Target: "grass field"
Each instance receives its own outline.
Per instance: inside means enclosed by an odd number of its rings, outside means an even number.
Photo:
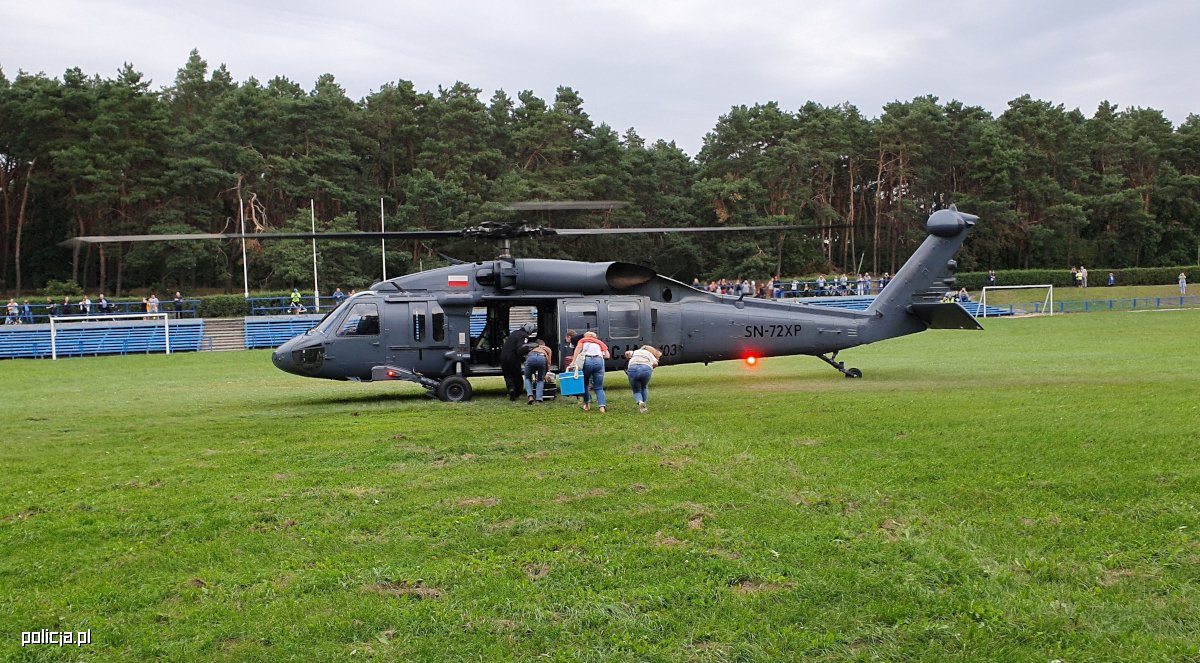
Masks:
[[[1077,315],[989,321],[985,332],[931,332],[842,353],[865,379],[848,381],[813,358],[770,359],[753,370],[740,363],[659,368],[651,386],[650,415],[637,415],[621,373],[609,375],[611,411],[606,416],[555,403],[535,408],[506,401],[499,381],[479,381],[474,401],[456,405],[431,401],[412,385],[319,382],[277,372],[265,351],[3,362],[4,435],[0,453],[0,657],[15,659],[324,660],[328,659],[625,661],[922,660],[1002,661],[1200,660],[1200,342],[1200,310]],[[20,647],[21,631],[92,629],[93,643],[79,648]]]
[[[1054,287],[1054,302],[1121,300],[1153,298],[1176,299],[1180,296],[1177,284],[1147,286],[1092,286],[1088,288],[1062,287]],[[1046,289],[997,290],[988,292],[988,305],[1010,305],[1025,306],[1032,310],[1032,303],[1042,303],[1046,295]],[[1189,296],[1195,296],[1199,291],[1194,288],[1189,288]],[[976,291],[970,293],[973,298],[978,300],[980,292]]]

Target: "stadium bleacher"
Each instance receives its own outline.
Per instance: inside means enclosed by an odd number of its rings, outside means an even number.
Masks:
[[[848,310],[865,311],[874,299],[874,296],[844,296],[842,297],[812,298],[793,300],[797,303],[802,303]],[[987,317],[997,317],[1014,315],[1015,311],[1012,306],[990,306],[982,307],[976,302],[971,301],[967,302],[959,302],[971,316],[979,317],[983,316],[985,307]]]
[[[137,320],[133,321],[103,321],[56,324],[55,351],[59,357],[80,356],[117,355],[166,352],[166,338],[162,322]],[[49,358],[52,354],[50,324],[35,324],[31,325],[9,325],[0,327],[0,359],[13,358]],[[203,319],[171,321],[169,326],[171,352],[196,351],[200,349],[204,327]]]
[[[302,315],[272,316],[266,315],[257,317],[247,317],[244,321],[245,347],[249,349],[264,348],[274,348],[289,340],[310,330],[322,319],[323,315]]]

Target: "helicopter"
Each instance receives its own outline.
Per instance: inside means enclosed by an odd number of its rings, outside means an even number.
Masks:
[[[752,362],[770,356],[809,355],[819,358],[849,378],[861,378],[862,372],[836,359],[840,350],[930,329],[983,329],[960,304],[942,301],[944,293],[954,285],[955,255],[977,218],[950,208],[932,213],[927,222],[928,237],[865,311],[840,310],[809,304],[720,295],[702,291],[633,263],[511,258],[508,254],[494,260],[453,265],[388,279],[348,298],[310,331],[275,348],[271,360],[280,370],[307,377],[369,381],[403,380],[417,383],[442,401],[457,402],[472,398],[471,378],[501,375],[500,348],[519,314],[534,324],[536,335],[553,348],[558,370],[564,370],[571,352],[565,333],[594,331],[608,343],[612,356],[606,369],[621,369],[623,352],[648,344],[662,351],[661,366],[740,359]],[[472,330],[471,315],[485,319],[482,329]]]
[[[630,228],[558,229],[494,221],[462,230],[325,233],[316,238],[388,238],[429,239],[452,236],[503,240],[504,252],[494,260],[455,264],[388,279],[347,298],[308,332],[283,343],[272,352],[271,360],[279,370],[305,377],[355,381],[410,381],[444,402],[463,402],[473,397],[472,378],[502,375],[500,350],[511,329],[528,323],[552,349],[558,371],[565,370],[571,352],[566,333],[593,331],[607,342],[611,351],[606,370],[623,368],[623,352],[649,344],[661,350],[660,366],[739,359],[752,363],[771,356],[810,355],[823,361],[848,378],[862,378],[862,371],[836,359],[841,350],[932,329],[983,329],[959,303],[943,301],[945,293],[953,289],[956,253],[979,218],[950,207],[932,212],[926,223],[927,237],[865,311],[844,310],[797,301],[777,301],[709,293],[657,273],[650,268],[627,262],[595,262],[511,257],[511,240],[521,237],[733,230],[788,230],[799,226],[759,226],[740,228]],[[275,233],[77,238],[69,242],[253,237],[308,238],[315,235]],[[509,209],[596,209],[595,204],[513,204]]]

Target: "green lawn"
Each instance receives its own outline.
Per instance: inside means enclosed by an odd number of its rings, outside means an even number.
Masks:
[[[924,660],[1001,661],[1200,660],[1200,342],[1200,309],[988,320],[984,332],[931,332],[842,353],[866,378],[849,381],[813,358],[768,359],[753,370],[740,363],[661,368],[651,384],[650,415],[637,415],[621,372],[609,375],[611,410],[606,416],[559,404],[532,407],[508,402],[496,380],[479,381],[474,402],[454,405],[431,401],[412,385],[318,382],[277,372],[266,351],[2,362],[4,433],[0,451],[0,659],[316,660],[336,659],[625,661]],[[20,631],[92,629],[93,644],[76,649],[20,646]]]

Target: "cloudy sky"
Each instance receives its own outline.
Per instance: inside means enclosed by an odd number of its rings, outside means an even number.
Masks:
[[[671,140],[694,156],[717,119],[733,106],[776,101],[791,110],[810,100],[829,106],[849,101],[868,117],[877,117],[885,103],[925,95],[981,106],[998,115],[1011,99],[1026,94],[1092,115],[1099,102],[1160,109],[1176,125],[1200,110],[1200,86],[1194,73],[1200,60],[1200,2],[1181,0],[1058,2],[1051,0],[933,0],[915,4],[883,0],[622,0],[398,1],[390,2],[286,0],[182,2],[171,0],[0,0],[0,67],[10,79],[20,70],[58,76],[69,67],[111,78],[128,61],[160,87],[170,84],[194,47],[213,68],[223,62],[237,81],[285,76],[309,89],[320,74],[331,72],[354,100],[397,79],[411,80],[420,91],[461,81],[482,89],[485,102],[497,88],[514,95],[524,89],[551,100],[558,85],[579,91],[591,118],[622,131],[633,126],[643,138]]]

